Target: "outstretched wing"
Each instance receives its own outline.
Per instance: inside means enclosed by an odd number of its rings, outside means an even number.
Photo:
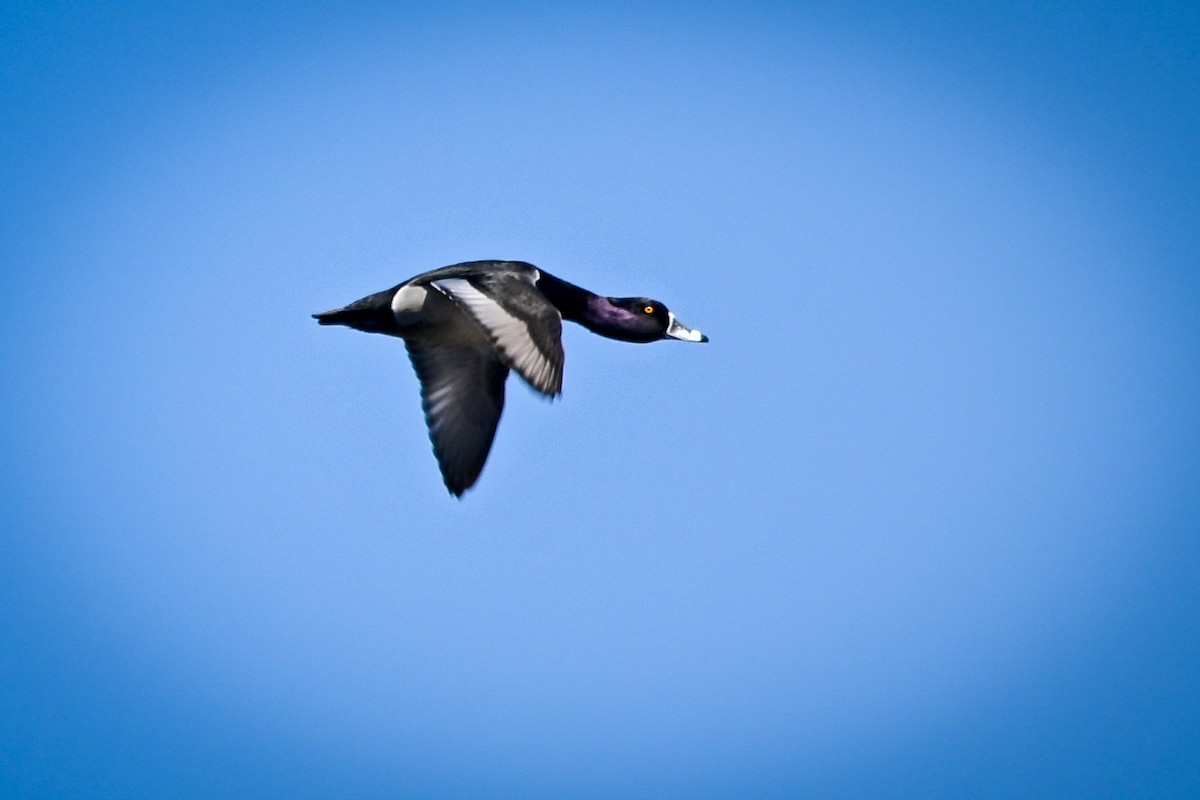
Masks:
[[[561,339],[562,325],[560,312],[533,285],[538,273],[532,269],[519,271],[499,270],[479,276],[442,278],[433,281],[432,285],[452,299],[484,329],[507,365],[518,372],[524,380],[541,393],[554,397],[561,392],[564,357]]]
[[[454,347],[406,341],[408,352],[421,385],[422,406],[434,451],[446,486],[457,497],[475,483],[488,456],[503,407],[505,381],[509,370],[488,347]]]

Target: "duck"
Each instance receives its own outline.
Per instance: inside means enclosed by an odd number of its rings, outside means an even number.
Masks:
[[[664,340],[708,342],[707,335],[683,325],[663,303],[646,297],[610,297],[597,295],[522,261],[482,260],[459,263],[422,273],[399,284],[336,309],[312,315],[320,325],[341,325],[360,331],[402,338],[420,385],[421,403],[431,443],[447,491],[459,498],[477,482],[490,452],[504,404],[506,378],[512,370],[537,393],[553,398],[562,392],[564,353],[561,339],[563,319],[573,322],[601,336],[633,344]]]

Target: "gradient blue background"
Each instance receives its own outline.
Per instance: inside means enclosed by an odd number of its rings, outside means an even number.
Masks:
[[[600,6],[199,3],[180,8],[122,4],[9,3],[2,13],[0,387],[0,793],[7,797],[1200,797],[1200,15],[1195,4],[750,4]],[[564,399],[549,405],[514,381],[493,454],[477,488],[459,503],[442,489],[420,416],[416,382],[398,341],[317,327],[308,316],[448,262],[485,257],[525,259],[600,293],[655,295],[713,342],[627,346],[569,328]]]

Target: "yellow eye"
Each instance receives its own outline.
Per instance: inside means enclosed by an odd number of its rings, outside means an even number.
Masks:
[[[645,314],[654,314],[654,307],[650,305],[646,305],[643,309]]]

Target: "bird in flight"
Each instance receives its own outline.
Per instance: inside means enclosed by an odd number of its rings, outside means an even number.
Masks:
[[[476,482],[487,458],[503,408],[505,381],[511,368],[535,390],[552,398],[561,392],[564,357],[561,336],[563,319],[575,322],[597,334],[621,341],[644,343],[665,339],[706,343],[707,336],[680,323],[662,303],[648,298],[619,298],[599,296],[553,276],[527,263],[512,261],[473,261],[448,266],[418,275],[394,287],[363,298],[341,308],[313,315],[321,325],[343,325],[362,331],[402,337],[421,386],[422,406],[434,451],[447,489],[458,498]]]

